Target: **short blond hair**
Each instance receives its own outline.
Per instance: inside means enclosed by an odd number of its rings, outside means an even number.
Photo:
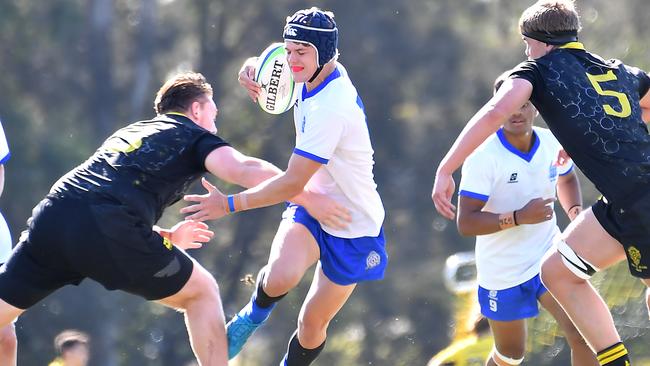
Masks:
[[[579,15],[576,9],[574,0],[540,0],[525,10],[522,14],[519,21],[519,27],[522,34],[536,32],[549,33],[578,32],[582,29]]]

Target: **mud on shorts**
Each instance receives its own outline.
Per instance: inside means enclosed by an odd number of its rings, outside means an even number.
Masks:
[[[28,229],[22,234],[18,244],[7,262],[0,270],[0,298],[18,308],[27,309],[59,288],[69,284],[78,285],[84,278],[90,278],[100,283],[109,290],[119,289],[152,300],[162,299],[178,292],[188,280],[193,268],[193,262],[187,255],[175,247],[166,247],[161,236],[156,233],[126,206],[116,202],[103,200],[90,202],[79,199],[57,198],[45,198],[33,210],[32,216],[28,221]]]

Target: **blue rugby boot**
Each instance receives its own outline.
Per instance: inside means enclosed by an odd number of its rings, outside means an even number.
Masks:
[[[270,313],[270,310],[260,322],[254,322],[251,318],[251,308],[257,308],[257,307],[252,300],[251,302],[231,319],[226,325],[226,329],[228,344],[228,355],[229,359],[234,358],[241,350],[248,339],[257,329],[257,328],[265,323],[266,319]]]

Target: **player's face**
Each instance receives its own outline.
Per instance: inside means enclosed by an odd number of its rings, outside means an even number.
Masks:
[[[217,128],[215,124],[216,117],[218,113],[218,110],[215,103],[212,98],[207,96],[195,104],[193,112],[197,121],[198,125],[213,133],[217,133]]]
[[[287,58],[295,82],[300,83],[307,82],[315,72],[317,68],[316,50],[308,44],[288,41],[285,44],[285,48],[287,52]]]
[[[532,130],[533,121],[537,114],[537,110],[529,100],[516,112],[511,115],[504,125],[504,129],[508,132],[514,135],[521,135],[530,134]]]
[[[531,60],[539,58],[545,55],[552,50],[553,46],[550,46],[544,43],[528,37],[522,37],[522,38],[526,46],[525,55]]]

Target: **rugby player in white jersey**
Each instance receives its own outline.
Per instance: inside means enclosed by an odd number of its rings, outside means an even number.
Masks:
[[[15,366],[17,362],[17,340],[13,323],[0,328],[0,366]],[[12,240],[8,226],[1,212],[0,213],[0,265],[7,261],[10,255],[12,248]],[[4,190],[5,174],[5,170],[4,166],[11,156],[9,148],[4,131],[0,122],[0,196]]]
[[[227,213],[272,205],[289,200],[305,188],[326,195],[344,207],[338,214],[327,215],[335,219],[318,222],[301,206],[289,203],[273,243],[268,263],[260,272],[256,289],[250,301],[227,325],[230,358],[239,352],[250,335],[267,319],[276,303],[290,290],[296,286],[309,268],[317,263],[316,273],[299,315],[298,328],[291,339],[281,365],[297,366],[309,365],[324,348],[328,324],[347,301],[359,281],[383,279],[387,259],[383,230],[384,209],[373,178],[373,153],[363,104],[345,69],[337,60],[338,31],[332,13],[313,8],[298,11],[288,18],[284,29],[284,40],[289,64],[300,91],[294,110],[296,144],[286,172],[239,194],[224,196],[213,186],[206,195],[185,197],[197,203],[183,209],[190,219],[202,220],[220,217]],[[254,60],[248,59],[240,73],[240,84],[246,88],[253,99],[257,98],[260,88],[253,80]]]
[[[478,296],[482,314],[488,318],[496,344],[485,365],[518,365],[523,361],[526,344],[526,319],[539,315],[538,302],[551,313],[561,327],[572,350],[572,365],[598,365],[596,358],[570,320],[541,282],[540,277],[541,262],[546,252],[552,247],[554,238],[559,232],[553,212],[556,191],[562,206],[572,221],[582,209],[579,183],[571,161],[558,166],[558,157],[562,147],[549,130],[532,126],[537,111],[531,102],[527,102],[511,116],[502,127],[466,159],[462,169],[462,178],[459,189],[458,229],[461,235],[476,235],[476,258],[479,289]],[[509,74],[505,73],[495,80],[495,92]]]

